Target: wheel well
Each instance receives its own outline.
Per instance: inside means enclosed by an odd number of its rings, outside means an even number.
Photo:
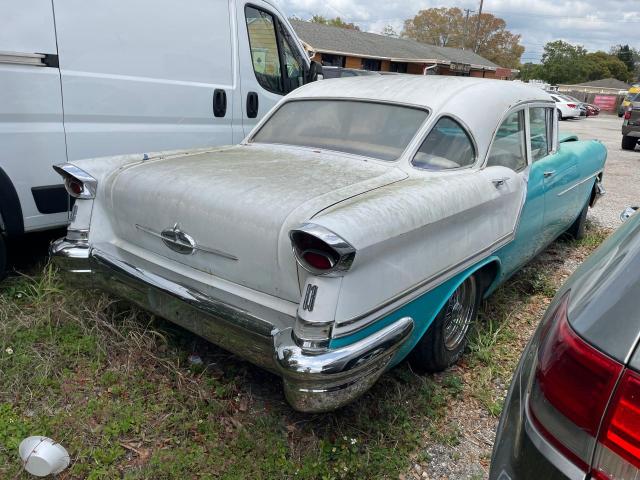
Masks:
[[[24,224],[22,211],[19,198],[14,186],[9,177],[0,167],[0,216],[4,225],[4,230],[7,235],[20,235],[24,233]]]
[[[593,206],[596,196],[596,185],[594,181],[594,184],[590,193],[589,204],[589,206]],[[601,182],[602,180],[603,173],[602,172],[598,174],[596,178],[596,182]]]
[[[497,259],[492,261],[491,261],[477,270],[474,274],[477,276],[481,289],[483,296],[489,291],[492,290],[496,280],[500,272],[500,263]]]

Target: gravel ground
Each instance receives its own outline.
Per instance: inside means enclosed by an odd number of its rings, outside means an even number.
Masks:
[[[635,151],[622,151],[621,146],[621,129],[622,119],[614,115],[602,115],[579,120],[568,120],[560,123],[560,128],[562,132],[576,133],[580,139],[597,139],[603,142],[608,151],[608,158],[606,163],[603,181],[607,193],[589,213],[589,218],[595,223],[603,227],[616,229],[620,223],[619,214],[628,205],[640,205],[640,152],[637,147]]]
[[[445,480],[471,480],[487,478],[491,454],[498,418],[491,416],[478,400],[466,393],[451,403],[445,421],[446,425],[458,432],[458,445],[444,445],[435,441],[431,436],[425,435],[422,453],[429,457],[428,461],[416,462],[407,474],[399,476],[401,480],[418,479]],[[603,142],[608,150],[608,158],[605,169],[604,182],[607,193],[589,213],[589,218],[595,225],[607,229],[616,229],[621,223],[618,215],[627,205],[640,205],[640,151],[630,152],[621,150],[621,119],[611,115],[603,115],[595,118],[565,121],[560,124],[561,131],[575,133],[582,139],[597,139]],[[572,249],[564,242],[556,242],[540,255],[535,262],[537,268],[553,272],[552,281],[556,287],[562,284],[589,254],[582,248]],[[515,314],[514,320],[517,324],[518,335],[517,344],[521,352],[549,303],[549,298],[535,297],[528,307],[528,311]],[[464,380],[467,385],[473,382],[474,369],[463,365],[452,367]],[[494,395],[503,399],[508,389],[508,381],[493,381],[492,388]]]

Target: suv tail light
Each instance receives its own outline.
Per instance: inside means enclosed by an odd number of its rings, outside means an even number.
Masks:
[[[567,292],[549,319],[541,338],[535,377],[529,401],[529,411],[534,422],[544,437],[570,460],[584,471],[588,471],[594,449],[600,423],[623,366],[587,343],[574,332],[568,321],[567,312],[570,292]]]
[[[334,233],[323,227],[313,224],[307,224],[289,233],[295,257],[300,266],[311,273],[319,275],[343,273],[349,269],[355,257],[355,249],[346,241]]]
[[[640,477],[640,374],[627,370],[623,375],[610,406],[600,433],[592,474],[593,478],[600,480],[635,479]]]

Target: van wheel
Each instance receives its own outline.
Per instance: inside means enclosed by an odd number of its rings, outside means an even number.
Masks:
[[[573,238],[576,240],[580,240],[584,237],[586,228],[586,220],[589,206],[588,201],[580,213],[580,214],[573,224],[569,228],[566,232]]]
[[[6,276],[7,259],[6,246],[6,241],[3,235],[0,233],[0,281]]]
[[[623,136],[621,146],[623,150],[634,150],[638,139],[635,137],[627,136]]]
[[[432,324],[410,354],[410,362],[421,370],[432,372],[439,372],[456,363],[462,355],[467,344],[470,327],[476,320],[481,296],[478,282],[476,276],[472,275],[465,280],[453,293],[436,317]]]

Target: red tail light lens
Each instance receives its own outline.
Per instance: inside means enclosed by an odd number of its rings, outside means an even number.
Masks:
[[[624,115],[624,119],[627,120],[629,120],[631,117],[631,111],[630,109],[626,111],[625,111]]]
[[[551,443],[574,463],[585,471],[588,469],[595,444],[598,428],[612,391],[623,367],[617,362],[594,348],[579,337],[570,326],[567,317],[569,295],[567,293],[550,319],[550,324],[538,350],[538,363],[529,405],[534,422],[541,432]]]
[[[578,106],[575,104],[571,103],[570,102],[567,106],[572,109],[576,108]]]
[[[640,477],[640,375],[627,369],[620,382],[610,406],[600,434],[598,449],[595,459],[593,477],[600,479],[635,479]]]
[[[306,250],[301,256],[309,265],[318,270],[327,270],[331,269],[334,265],[333,261],[327,254],[320,252],[316,251],[312,251]]]
[[[83,184],[79,181],[75,179],[71,178],[67,178],[66,183],[67,192],[74,196],[78,196],[81,195],[84,189]]]

